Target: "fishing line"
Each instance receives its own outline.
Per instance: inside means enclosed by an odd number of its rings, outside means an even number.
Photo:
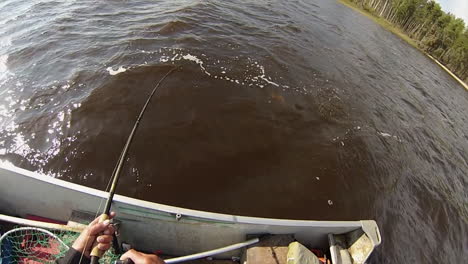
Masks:
[[[179,67],[174,67],[165,74],[157,83],[148,97],[139,114],[129,135],[122,151],[107,185],[106,190],[110,187],[106,203],[101,217],[98,222],[103,222],[109,218],[110,209],[112,202],[116,189],[120,174],[124,165],[124,161],[128,151],[137,129],[144,114],[152,98],[156,91],[165,79]],[[99,260],[103,253],[97,246],[95,241],[93,248],[91,252],[91,264],[97,264]],[[96,218],[99,211],[100,211],[103,199],[102,198],[97,212],[96,213]],[[83,251],[81,255],[80,263],[84,253]],[[88,242],[88,238],[85,244],[85,246]]]

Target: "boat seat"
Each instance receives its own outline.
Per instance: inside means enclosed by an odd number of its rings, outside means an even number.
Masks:
[[[371,240],[361,228],[356,230],[345,234],[338,235],[334,234],[329,234],[330,251],[332,256],[333,264],[364,264],[369,256],[373,249],[373,245]]]

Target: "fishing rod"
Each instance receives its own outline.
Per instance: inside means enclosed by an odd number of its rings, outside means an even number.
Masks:
[[[153,89],[146,101],[139,114],[136,120],[132,130],[128,137],[123,149],[120,155],[111,177],[112,181],[111,185],[103,212],[98,222],[102,222],[109,219],[109,215],[111,206],[116,189],[117,185],[124,162],[126,156],[128,152],[130,146],[140,122],[151,100],[157,89],[161,84],[164,80],[169,75],[179,67],[174,67],[163,76],[156,85]],[[98,264],[99,260],[102,256],[104,252],[97,247],[97,241],[94,241],[93,248],[91,252],[91,264]]]

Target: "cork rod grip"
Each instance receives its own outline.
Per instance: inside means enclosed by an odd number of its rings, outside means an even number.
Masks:
[[[90,255],[92,260],[97,258],[97,260],[102,257],[102,256],[104,252],[98,248],[98,243],[96,239],[94,242],[93,240],[93,245],[92,250]],[[105,222],[104,221],[109,219],[109,217],[107,214],[103,214],[100,216],[99,223]],[[95,237],[97,238],[100,234],[99,234]]]

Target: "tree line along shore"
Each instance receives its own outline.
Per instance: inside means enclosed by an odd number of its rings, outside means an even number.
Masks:
[[[377,22],[387,29],[398,35],[412,45],[426,53],[432,58],[444,65],[448,71],[454,74],[464,87],[468,89],[466,83],[468,83],[468,28],[462,19],[456,18],[453,14],[444,12],[441,8],[439,4],[432,0],[339,0],[343,3],[349,6],[361,9],[374,16]]]

